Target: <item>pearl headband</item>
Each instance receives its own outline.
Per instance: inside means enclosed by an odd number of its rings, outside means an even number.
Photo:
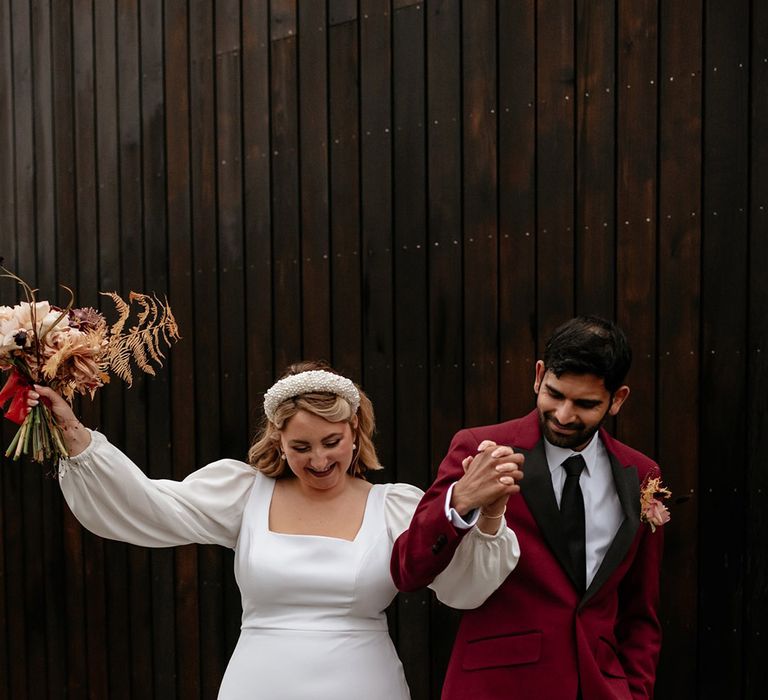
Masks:
[[[274,423],[275,412],[278,406],[286,400],[306,393],[325,392],[335,394],[345,399],[350,405],[354,414],[358,410],[360,402],[359,392],[352,381],[346,377],[323,370],[310,370],[283,378],[275,383],[266,393],[264,399],[264,410],[267,418]]]

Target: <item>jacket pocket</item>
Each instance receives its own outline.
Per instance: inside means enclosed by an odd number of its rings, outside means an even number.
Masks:
[[[605,675],[617,678],[625,678],[626,674],[611,644],[603,638],[599,638],[596,653],[596,661],[598,666]]]
[[[540,659],[542,643],[542,631],[534,631],[519,634],[500,636],[469,641],[463,653],[463,670],[475,670],[524,664],[536,662]]]

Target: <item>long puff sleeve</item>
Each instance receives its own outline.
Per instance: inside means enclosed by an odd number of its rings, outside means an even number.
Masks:
[[[516,566],[521,554],[517,537],[502,518],[498,531],[492,535],[487,535],[474,526],[460,542],[449,564],[429,585],[435,592],[439,600],[448,606],[459,609],[470,609],[478,607],[499,587]],[[415,510],[424,493],[417,487],[398,483],[389,486],[385,502],[385,516],[392,543],[408,528]]]
[[[91,431],[91,443],[81,454],[59,462],[59,481],[63,495],[74,515],[85,528],[102,537],[148,547],[165,547],[191,543],[212,544],[234,547],[238,536],[243,510],[257,472],[245,463],[229,459],[217,461],[191,474],[182,481],[150,479],[125,455],[98,432]]]

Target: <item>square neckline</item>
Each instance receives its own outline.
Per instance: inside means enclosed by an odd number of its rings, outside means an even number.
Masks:
[[[306,538],[319,538],[325,540],[335,541],[353,544],[357,543],[368,521],[371,502],[371,493],[380,485],[372,484],[366,496],[366,500],[362,519],[353,539],[338,537],[327,535],[320,535],[304,533],[286,533],[272,530],[270,526],[269,519],[274,491],[277,481],[276,479],[270,479],[271,485],[267,500],[267,507],[265,510],[265,519],[266,517],[265,529],[268,534],[281,537]]]

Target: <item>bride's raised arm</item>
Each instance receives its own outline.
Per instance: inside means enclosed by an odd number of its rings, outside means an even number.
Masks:
[[[35,405],[42,396],[49,401],[64,438],[70,457],[59,462],[59,479],[62,492],[71,510],[81,524],[95,534],[107,538],[149,547],[164,547],[191,543],[214,544],[234,547],[240,527],[242,512],[256,473],[248,464],[230,459],[222,459],[192,473],[182,481],[151,479],[101,433],[89,430],[80,424],[67,402],[50,389],[36,386],[29,394],[28,405]]]

